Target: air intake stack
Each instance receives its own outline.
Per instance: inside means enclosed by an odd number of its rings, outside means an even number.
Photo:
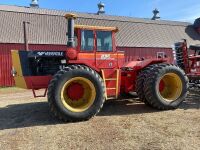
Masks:
[[[68,39],[67,46],[73,48],[75,47],[75,43],[74,30],[75,25],[74,20],[76,19],[76,15],[74,14],[66,14],[65,17],[68,21],[68,31],[67,36],[68,34]]]

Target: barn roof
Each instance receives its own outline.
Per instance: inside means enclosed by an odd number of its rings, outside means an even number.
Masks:
[[[117,34],[117,45],[127,47],[163,47],[168,48],[172,46],[176,42],[183,38],[188,40],[190,44],[200,44],[200,35],[195,31],[191,23],[182,22],[159,20],[161,21],[155,20],[127,17],[122,16],[100,15],[89,13],[72,12],[78,16],[76,23],[81,25],[104,26],[115,26],[119,28],[119,32]],[[0,26],[0,43],[23,43],[23,21],[28,21],[31,23],[28,29],[29,39],[29,43],[34,44],[53,44],[66,45],[67,41],[66,36],[67,26],[67,22],[63,15],[70,12],[56,10],[29,8],[31,7],[24,7],[5,5],[0,5],[0,15],[1,19]]]

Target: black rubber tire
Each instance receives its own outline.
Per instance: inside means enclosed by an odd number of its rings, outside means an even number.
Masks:
[[[188,79],[184,71],[178,67],[174,65],[170,64],[160,64],[154,67],[154,68],[145,80],[144,83],[144,91],[146,99],[151,106],[157,109],[162,110],[166,110],[175,109],[183,102],[187,95],[188,91]],[[159,92],[156,87],[156,86],[158,83],[160,78],[167,73],[175,73],[180,79],[182,83],[182,88],[181,95],[176,100],[172,101],[168,101],[163,98],[159,93]]]
[[[72,122],[88,120],[89,119],[97,114],[103,106],[105,99],[105,87],[102,79],[97,72],[86,66],[80,65],[73,65],[67,67],[63,70],[57,72],[54,76],[49,85],[48,90],[48,101],[50,108],[50,110],[54,116],[65,122]],[[73,112],[67,109],[63,104],[61,100],[61,90],[63,86],[66,82],[75,77],[83,77],[89,79],[93,84],[95,88],[96,92],[96,97],[92,105],[86,110],[82,112]]]
[[[140,100],[141,101],[145,103],[146,105],[150,105],[148,101],[146,99],[144,92],[144,82],[145,80],[151,72],[155,67],[156,66],[158,65],[156,64],[152,64],[154,65],[151,65],[147,67],[140,71],[140,72],[137,77],[136,82],[136,92]]]

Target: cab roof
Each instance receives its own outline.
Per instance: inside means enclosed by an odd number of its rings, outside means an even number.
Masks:
[[[116,27],[110,27],[100,26],[96,26],[82,25],[75,25],[75,28],[78,29],[83,29],[92,30],[96,30],[109,31],[118,32],[118,28]]]

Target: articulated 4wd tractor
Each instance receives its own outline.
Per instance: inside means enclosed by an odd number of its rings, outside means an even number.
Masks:
[[[116,50],[115,35],[118,30],[116,27],[105,27],[95,26],[75,25],[74,21],[76,17],[74,14],[68,14],[65,16],[68,20],[68,42],[66,51],[24,51],[12,50],[13,67],[13,72],[16,86],[27,89],[32,89],[35,97],[37,97],[34,90],[45,88],[47,92],[50,110],[55,116],[64,121],[79,121],[89,119],[98,113],[103,106],[105,100],[116,99],[121,95],[129,94],[129,92],[136,91],[140,99],[149,105],[160,110],[167,110],[177,108],[185,98],[187,94],[188,80],[183,70],[176,66],[167,63],[167,59],[163,58],[153,59],[148,59],[140,61],[133,61],[126,63],[124,61],[124,53]]]

